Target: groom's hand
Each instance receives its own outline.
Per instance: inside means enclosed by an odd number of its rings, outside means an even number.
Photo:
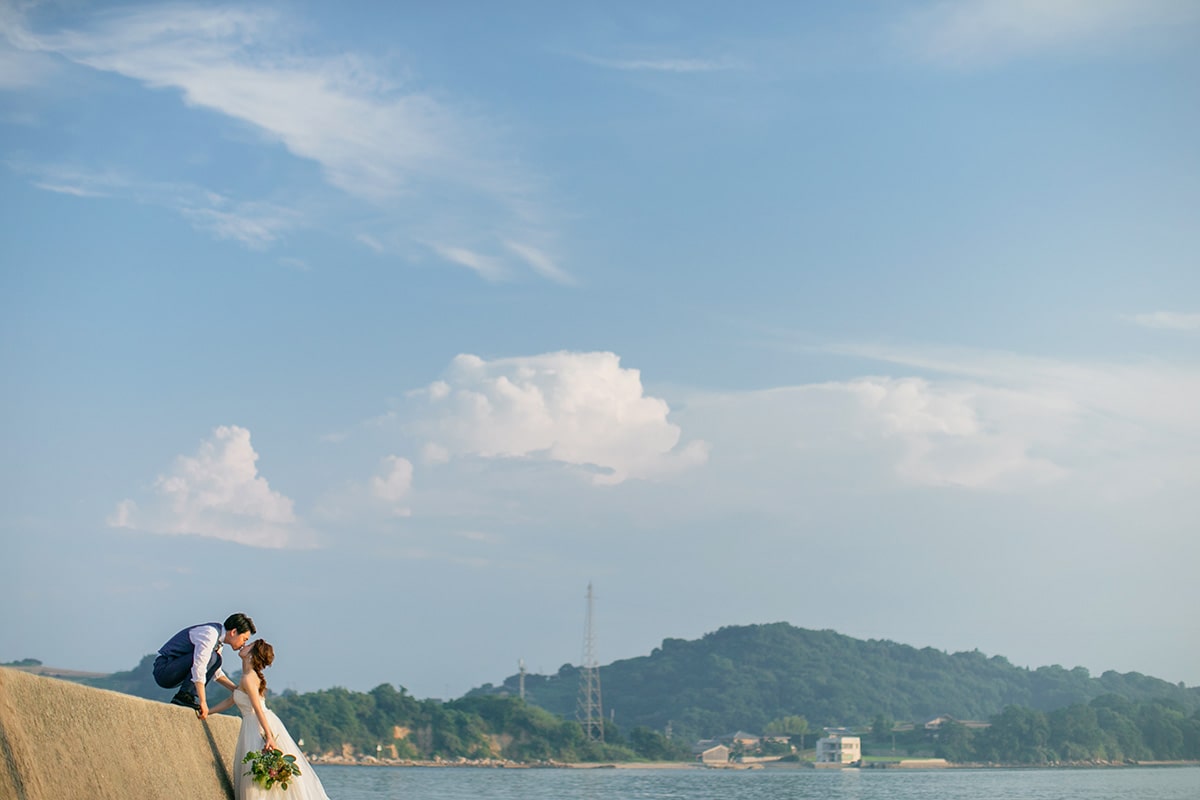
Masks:
[[[197,713],[199,720],[205,720],[209,715],[209,711],[208,706],[205,700],[199,700],[200,707]]]

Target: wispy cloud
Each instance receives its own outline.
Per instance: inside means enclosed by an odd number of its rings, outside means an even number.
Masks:
[[[1179,331],[1200,331],[1200,313],[1185,313],[1165,311],[1142,313],[1125,316],[1128,320],[1142,326],[1155,329]]]
[[[505,245],[538,273],[544,277],[561,284],[570,285],[574,283],[572,276],[562,269],[544,252],[532,246],[508,240]]]
[[[232,240],[254,249],[264,248],[301,224],[302,216],[298,211],[263,202],[240,202],[190,184],[145,181],[115,170],[93,170],[82,167],[59,164],[37,164],[9,161],[8,166],[18,173],[27,175],[34,186],[45,190],[82,198],[111,198],[171,209],[187,220],[196,228],[221,239]]]
[[[432,244],[432,249],[441,257],[447,261],[470,269],[486,280],[497,281],[504,279],[507,275],[503,267],[496,259],[482,255],[466,248],[441,244]]]
[[[1146,32],[1169,33],[1175,26],[1193,23],[1200,17],[1200,8],[1194,3],[1176,0],[953,0],[916,8],[901,20],[896,31],[906,47],[927,61],[952,66],[971,67],[1049,51],[1083,48],[1133,38]]]
[[[358,54],[296,55],[300,31],[281,12],[265,7],[170,4],[134,7],[95,14],[75,29],[39,32],[11,18],[3,30],[10,45],[27,54],[52,53],[84,66],[129,77],[150,88],[179,90],[186,104],[211,110],[252,126],[269,143],[282,145],[292,155],[318,164],[326,181],[348,196],[384,212],[382,225],[405,240],[404,250],[421,241],[466,239],[465,232],[486,229],[499,232],[480,258],[499,258],[506,239],[540,240],[548,226],[538,198],[542,187],[531,171],[513,166],[519,160],[498,132],[505,128],[439,95],[413,87],[393,70]],[[275,237],[287,223],[282,217],[236,214],[220,209],[193,209],[189,218],[216,234],[259,246]],[[359,231],[355,238],[379,252],[389,240]]]
[[[302,272],[307,272],[311,271],[311,267],[306,260],[293,257],[282,257],[278,259],[278,263],[289,268]]]
[[[703,73],[741,69],[740,63],[730,58],[705,59],[701,58],[607,58],[584,54],[574,54],[576,59],[595,66],[622,71],[629,71],[675,73]]]
[[[211,232],[220,239],[234,240],[252,248],[261,249],[277,239],[283,232],[295,226],[299,215],[289,210],[261,203],[249,203],[228,211],[215,208],[184,208],[179,211],[197,227]]]
[[[55,73],[57,69],[51,58],[41,53],[29,52],[8,45],[4,39],[0,37],[0,90],[27,89],[41,85]],[[0,25],[0,33],[4,29]]]
[[[356,240],[377,254],[383,254],[386,249],[383,244],[369,234],[363,233],[356,236]]]

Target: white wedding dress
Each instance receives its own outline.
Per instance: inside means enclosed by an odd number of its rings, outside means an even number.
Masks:
[[[235,752],[234,774],[235,799],[243,800],[329,800],[318,777],[298,746],[274,712],[263,706],[278,748],[286,755],[295,755],[300,776],[289,782],[287,791],[283,792],[279,786],[266,790],[253,783],[250,775],[245,774],[251,765],[242,763],[247,752],[263,749],[264,737],[250,698],[240,687],[233,693],[234,701],[242,716],[242,723]]]

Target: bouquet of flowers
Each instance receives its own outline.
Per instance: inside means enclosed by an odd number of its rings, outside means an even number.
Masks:
[[[244,774],[252,776],[253,782],[264,789],[270,789],[276,784],[280,785],[282,789],[286,790],[291,779],[301,774],[294,755],[284,755],[281,750],[264,748],[263,750],[248,752],[244,758],[242,763],[251,763],[250,768]]]

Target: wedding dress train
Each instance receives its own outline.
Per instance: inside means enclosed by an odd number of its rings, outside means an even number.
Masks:
[[[234,701],[242,716],[242,723],[235,752],[234,777],[235,799],[243,800],[329,800],[317,775],[276,714],[263,706],[278,748],[286,755],[294,755],[300,772],[298,777],[290,781],[286,793],[275,787],[268,791],[253,783],[251,776],[246,773],[251,765],[243,763],[243,759],[248,752],[260,750],[264,747],[264,736],[249,696],[239,688],[234,691]]]

